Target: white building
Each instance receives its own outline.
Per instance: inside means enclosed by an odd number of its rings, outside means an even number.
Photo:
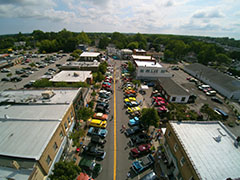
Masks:
[[[195,63],[184,67],[184,70],[196,78],[209,85],[214,89],[224,96],[230,99],[240,99],[240,81],[235,79],[234,78],[217,71],[213,69],[198,63]]]
[[[57,74],[51,79],[49,80],[52,82],[65,82],[69,83],[82,82],[91,82],[92,78],[92,75],[91,71],[62,71]]]
[[[119,58],[120,59],[126,60],[130,60],[133,53],[133,51],[129,49],[122,49],[117,51],[117,55]]]
[[[157,87],[160,93],[164,95],[164,97],[169,101],[167,102],[178,103],[187,103],[189,99],[190,95],[184,88],[177,84],[170,78],[162,77],[163,78],[158,78],[157,85]]]
[[[95,60],[100,61],[101,57],[101,53],[95,52],[83,52],[80,56],[80,60],[78,61],[94,61]]]
[[[154,62],[157,60],[151,56],[137,55],[132,55],[131,59],[133,60],[131,61],[150,61]]]
[[[106,47],[107,53],[107,55],[112,56],[112,55],[116,55],[117,54],[117,50],[115,44],[110,44]]]
[[[136,69],[136,79],[144,79],[155,80],[159,78],[160,77],[171,77],[172,75],[166,71],[166,70],[161,64],[151,61],[139,61],[135,60],[134,62]]]

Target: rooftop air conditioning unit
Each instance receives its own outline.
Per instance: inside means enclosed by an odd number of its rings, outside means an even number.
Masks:
[[[54,96],[55,93],[51,90],[52,91],[49,90],[42,93],[43,100],[44,99],[49,99],[53,96]]]

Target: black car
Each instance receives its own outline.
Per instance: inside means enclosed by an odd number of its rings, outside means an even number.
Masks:
[[[96,144],[97,144],[103,147],[106,142],[106,140],[102,139],[98,136],[95,135],[91,137],[91,143]]]
[[[104,159],[104,158],[106,154],[106,153],[105,151],[101,149],[96,146],[92,145],[89,145],[85,147],[83,153],[87,154],[88,155],[93,156],[97,158]]]
[[[14,77],[13,76],[10,80],[13,82],[18,82],[22,80],[23,79],[17,76]]]
[[[131,136],[132,135],[142,131],[142,128],[139,126],[134,126],[131,128],[126,129],[125,134],[127,137]]]
[[[9,82],[11,80],[8,78],[2,78],[1,81],[4,81]]]
[[[134,97],[136,98],[137,95],[135,94],[127,94],[126,93],[125,98]]]
[[[139,133],[141,134],[138,134],[134,136],[131,137],[131,142],[136,145],[144,144],[145,143],[149,143],[150,142],[150,138],[147,134],[143,133]]]
[[[99,107],[103,107],[107,109],[109,109],[109,104],[107,103],[102,102],[98,102],[96,106]]]
[[[211,100],[220,104],[223,104],[223,100],[222,102],[219,98],[215,97],[212,97]]]
[[[96,112],[100,112],[104,114],[109,114],[109,110],[105,108],[102,106],[96,106],[95,111]]]

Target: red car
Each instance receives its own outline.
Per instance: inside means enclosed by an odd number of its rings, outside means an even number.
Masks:
[[[149,153],[150,152],[151,144],[143,144],[141,145],[136,148],[131,149],[130,154],[132,157],[137,158],[135,157],[140,157],[141,156]]]
[[[157,110],[159,113],[164,112],[168,111],[166,110],[168,109],[164,106],[160,106],[162,107],[158,107]]]
[[[105,88],[111,88],[111,86],[107,84],[103,84],[102,87]]]

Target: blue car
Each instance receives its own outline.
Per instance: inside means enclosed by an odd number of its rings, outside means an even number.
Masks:
[[[125,106],[128,107],[135,107],[141,105],[136,101],[131,101],[129,102],[125,102]]]
[[[94,127],[90,127],[88,131],[88,135],[93,136],[91,135],[96,135],[102,138],[105,138],[107,136],[108,132],[106,129],[103,129]]]
[[[152,155],[150,153],[149,155],[133,162],[131,167],[133,171],[137,174],[138,174],[142,172],[147,169],[154,164],[154,159]]]
[[[103,82],[103,84],[107,84],[107,85],[111,86],[111,83],[107,82]]]
[[[134,117],[131,119],[130,119],[128,124],[131,126],[134,126],[139,124],[139,118],[135,116],[136,117]]]

